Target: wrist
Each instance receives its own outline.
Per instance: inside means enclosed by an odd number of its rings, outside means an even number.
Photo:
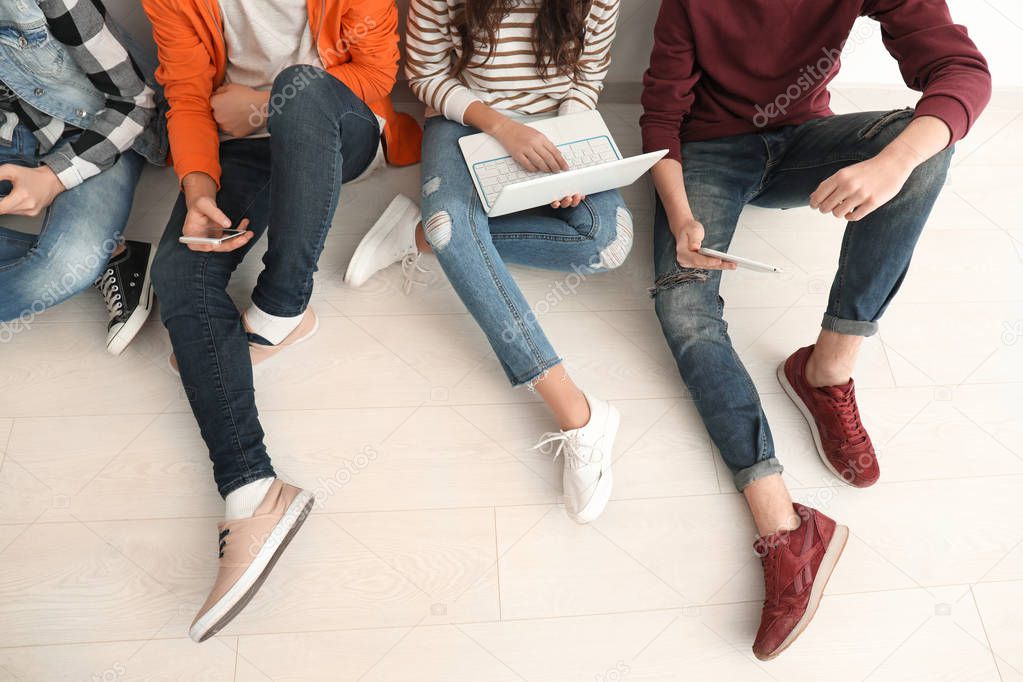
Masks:
[[[681,226],[687,223],[695,221],[695,217],[688,206],[677,206],[673,207],[665,207],[666,215],[668,219],[669,225],[674,230],[676,226]]]
[[[501,114],[497,114],[489,124],[484,128],[483,132],[485,132],[493,137],[498,137],[512,127],[516,123],[509,118]]]
[[[50,190],[54,196],[66,190],[66,188],[55,171],[45,163],[41,163],[35,170],[43,182]]]
[[[196,200],[207,197],[215,197],[217,187],[215,182],[212,177],[203,172],[196,171],[187,174],[182,179],[181,184],[182,190],[185,196],[186,204],[190,209]]]
[[[875,157],[879,160],[896,168],[903,174],[908,175],[919,165],[926,159],[909,145],[905,142],[896,138]]]

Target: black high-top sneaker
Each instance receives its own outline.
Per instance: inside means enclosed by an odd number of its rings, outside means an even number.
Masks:
[[[103,295],[109,315],[107,349],[112,355],[119,355],[139,332],[150,313],[154,299],[149,271],[155,251],[149,243],[125,240],[125,250],[110,260],[106,269],[93,284]]]

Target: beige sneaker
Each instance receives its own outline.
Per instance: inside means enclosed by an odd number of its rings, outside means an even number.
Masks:
[[[280,343],[276,345],[266,345],[249,342],[251,362],[253,366],[260,364],[285,348],[299,344],[314,335],[318,331],[319,323],[318,318],[310,305],[306,310],[297,327]],[[171,353],[168,359],[170,368],[175,375],[180,375],[179,369],[175,354]],[[241,317],[244,329],[249,333],[253,333],[243,313]]]
[[[252,517],[218,523],[220,543],[220,564],[214,587],[190,627],[189,635],[195,642],[201,642],[213,636],[231,621],[249,602],[261,586],[285,549],[306,518],[314,503],[313,493],[282,483],[279,479],[273,482],[263,501]]]

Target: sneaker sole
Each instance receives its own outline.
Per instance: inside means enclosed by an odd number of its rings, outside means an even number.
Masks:
[[[310,512],[315,501],[313,494],[303,490],[296,497],[290,505],[282,518],[271,532],[267,541],[260,549],[252,563],[237,581],[220,600],[189,629],[189,636],[197,643],[203,642],[216,634],[240,613],[256,594],[293,538],[304,522]]]
[[[620,412],[613,406],[609,406],[609,421],[613,422],[611,439],[612,446],[608,451],[608,462],[606,470],[602,472],[601,478],[590,500],[581,511],[575,514],[567,513],[571,519],[580,524],[590,523],[601,515],[609,502],[613,487],[612,462],[613,464],[613,443],[620,425]]]
[[[380,245],[384,239],[398,222],[405,210],[415,203],[406,197],[400,195],[395,197],[381,216],[373,225],[359,244],[352,256],[344,277],[344,282],[354,287],[360,287],[373,276],[375,272],[367,274],[364,271],[364,264]]]
[[[129,318],[113,336],[108,337],[106,347],[110,354],[117,356],[122,353],[139,332],[151,313],[155,297],[153,288],[150,279],[150,272],[156,249],[152,248],[150,254],[143,283],[144,293],[139,305]],[[144,300],[145,305],[140,304]]]
[[[785,371],[785,362],[783,361],[779,366],[776,373],[779,382],[785,392],[790,398],[802,415],[809,426],[819,457],[828,470],[841,481],[850,487],[857,488],[842,475],[829,460],[825,453],[819,431],[814,418],[805,403],[788,380]]]
[[[828,582],[845,548],[849,534],[848,526],[836,525],[834,533],[819,567],[816,579],[811,589],[811,593],[807,608],[803,615],[777,649],[765,656],[755,655],[760,661],[768,661],[774,659],[791,646],[804,631],[812,620],[818,608]]]

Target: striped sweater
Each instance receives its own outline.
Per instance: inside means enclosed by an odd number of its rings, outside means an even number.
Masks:
[[[534,25],[541,0],[519,0],[518,4],[503,20],[497,33],[494,54],[484,65],[478,63],[487,53],[487,47],[479,48],[473,62],[461,74],[453,75],[452,70],[462,54],[461,39],[457,27],[464,0],[411,0],[407,25],[407,57],[406,74],[413,92],[428,108],[427,115],[441,114],[453,121],[464,123],[464,113],[473,102],[480,101],[496,109],[527,115],[558,113],[562,114],[594,109],[607,71],[619,13],[620,0],[593,0],[586,22],[585,43],[578,76],[559,75],[553,69],[547,74],[538,73],[535,62]]]

